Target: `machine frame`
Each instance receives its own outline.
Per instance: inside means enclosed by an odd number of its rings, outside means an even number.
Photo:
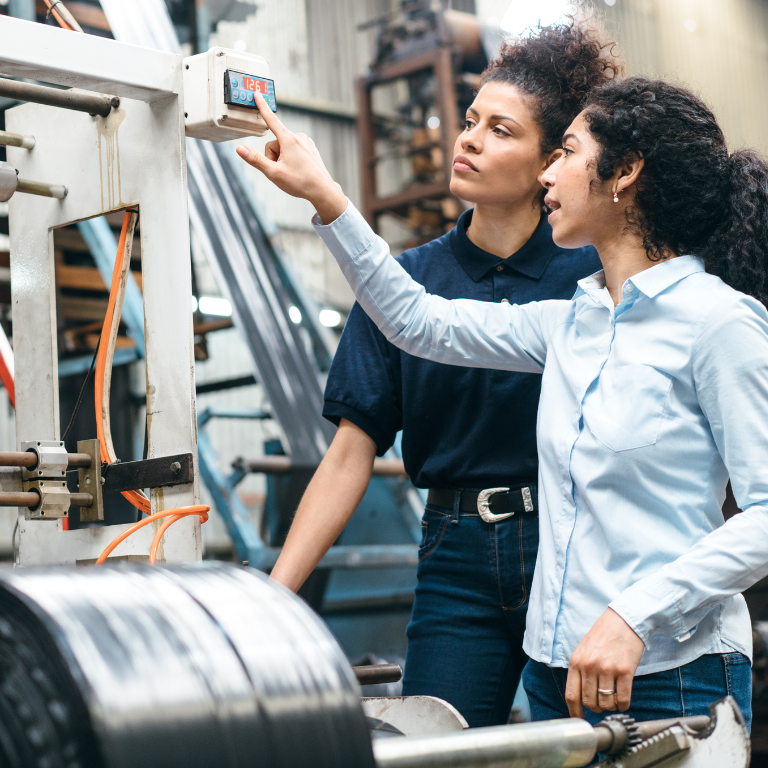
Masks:
[[[8,147],[8,159],[24,178],[58,179],[69,191],[63,200],[16,194],[10,201],[11,278],[14,324],[25,331],[15,337],[17,445],[30,440],[58,440],[60,431],[53,229],[134,206],[140,209],[146,361],[147,418],[149,458],[191,452],[194,458],[194,482],[151,491],[152,512],[199,503],[192,305],[183,95],[183,57],[88,35],[80,35],[40,24],[4,17],[0,70],[5,74],[119,96],[121,103],[106,118],[38,104],[24,104],[6,112],[7,129],[36,136],[34,150]],[[19,561],[21,565],[90,563],[125,526],[108,526],[65,531],[61,522],[30,520],[19,517]],[[201,560],[202,552],[199,517],[181,520],[166,533],[158,560],[172,562]],[[139,530],[121,545],[119,557],[144,559],[159,522]]]

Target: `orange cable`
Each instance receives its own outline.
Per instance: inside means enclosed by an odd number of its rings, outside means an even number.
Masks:
[[[131,212],[126,212],[124,216],[113,273],[108,305],[100,339],[95,372],[95,404],[97,435],[100,445],[100,455],[103,462],[109,463],[109,457],[106,447],[103,420],[103,387],[110,332],[125,254],[127,235],[130,220]],[[146,514],[150,514],[151,510],[149,501],[135,491],[125,491],[121,494],[134,506]]]
[[[163,536],[168,527],[182,518],[196,513],[187,513],[174,514],[174,516],[166,520],[158,530],[154,537],[150,548],[149,561],[150,564],[156,564],[156,556],[158,547]]]
[[[206,505],[195,505],[186,507],[181,507],[162,511],[149,516],[137,522],[118,536],[106,547],[97,560],[95,565],[101,565],[119,544],[139,529],[163,517],[174,516],[168,524],[161,527],[157,534],[162,535],[169,524],[182,517],[192,515],[200,515],[202,524],[207,521],[210,507]],[[157,544],[160,536],[156,535],[153,541],[153,551],[156,555]]]
[[[58,23],[60,27],[67,30],[74,31],[72,27],[63,19],[55,8],[53,8],[51,0],[45,0],[46,5],[48,6],[49,10],[52,14]]]

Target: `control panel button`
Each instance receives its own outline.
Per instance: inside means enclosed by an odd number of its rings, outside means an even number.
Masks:
[[[274,82],[270,79],[231,70],[226,70],[224,84],[224,103],[254,110],[258,109],[255,97],[257,92],[262,95],[273,112],[277,111]]]

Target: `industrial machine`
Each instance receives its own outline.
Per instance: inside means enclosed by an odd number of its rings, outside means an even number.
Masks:
[[[597,754],[604,755],[603,768],[747,768],[750,743],[740,714],[730,698],[713,706],[710,717],[639,723],[618,714],[596,726],[574,719],[468,730],[453,708],[430,698],[361,701],[352,669],[326,627],[298,598],[253,569],[221,564],[164,567],[123,564],[105,568],[39,568],[8,570],[0,574],[0,759],[11,768],[36,765],[96,768],[192,768],[207,766],[278,768],[503,768],[563,768],[588,765]]]
[[[163,538],[160,560],[179,563],[201,559],[200,518],[198,487],[187,198],[185,134],[220,141],[246,135],[262,135],[267,128],[252,99],[258,89],[274,101],[274,85],[264,58],[222,48],[188,58],[83,35],[23,21],[4,17],[0,71],[7,75],[32,78],[68,88],[49,87],[3,78],[0,84],[2,94],[30,102],[6,112],[6,132],[0,138],[7,148],[8,162],[0,165],[0,198],[10,200],[11,280],[15,322],[20,329],[15,345],[17,454],[2,459],[0,504],[25,507],[18,534],[20,565],[94,562],[124,525],[66,531],[63,522],[71,505],[80,506],[83,520],[103,520],[102,498],[104,493],[121,492],[145,514],[187,510]],[[59,433],[56,314],[52,251],[52,230],[114,211],[126,213],[96,369],[98,444],[82,445],[83,454],[67,454]],[[111,447],[108,404],[113,353],[127,277],[133,229],[140,215],[148,425],[148,460],[120,464]],[[122,546],[119,557],[145,557],[158,526],[135,530]],[[68,469],[80,471],[79,492],[71,493],[65,480]],[[66,182],[41,181],[52,174]]]
[[[261,57],[220,49],[186,59],[179,55],[3,18],[0,72],[65,87],[54,88],[0,78],[0,92],[30,102],[10,110],[0,141],[8,147],[8,162],[0,167],[0,194],[10,200],[11,280],[15,327],[15,379],[18,451],[0,454],[0,504],[22,507],[19,531],[19,567],[0,571],[0,764],[20,768],[33,765],[75,768],[165,768],[219,765],[276,768],[466,766],[559,767],[586,765],[600,754],[606,766],[747,767],[749,740],[740,714],[729,698],[716,704],[710,717],[640,724],[616,715],[593,727],[580,719],[472,730],[450,705],[430,697],[361,699],[357,681],[392,679],[392,670],[353,670],[328,630],[306,604],[252,568],[201,562],[200,526],[207,509],[200,505],[189,260],[185,135],[217,141],[266,130],[252,100],[257,89],[276,105],[267,63]],[[98,434],[68,453],[61,439],[58,410],[56,313],[52,251],[53,229],[111,212],[123,214],[107,312],[94,361]],[[132,234],[140,217],[149,458],[120,463],[111,445],[109,410],[110,374],[129,271]],[[134,524],[67,530],[64,523],[71,505],[80,506],[85,519],[103,520],[103,497],[122,492],[145,516]],[[78,473],[77,492],[66,483],[69,471]]]

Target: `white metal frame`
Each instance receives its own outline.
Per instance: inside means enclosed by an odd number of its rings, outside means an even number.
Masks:
[[[150,457],[192,452],[195,458],[195,483],[152,491],[152,511],[199,503],[194,376],[194,359],[181,56],[83,35],[3,16],[0,20],[0,72],[121,96],[121,105],[106,118],[30,103],[6,112],[7,130],[36,136],[35,149],[8,148],[8,159],[24,178],[64,184],[69,192],[63,201],[18,194],[10,200],[11,280],[15,332],[17,441],[59,439],[59,418],[53,229],[135,204],[140,208],[147,372],[146,376]],[[21,515],[19,531],[20,565],[90,562],[126,525],[63,531],[60,522],[26,520]],[[183,519],[168,530],[157,561],[178,562],[202,558],[199,517]],[[153,523],[121,544],[115,555],[145,559],[158,523]]]

